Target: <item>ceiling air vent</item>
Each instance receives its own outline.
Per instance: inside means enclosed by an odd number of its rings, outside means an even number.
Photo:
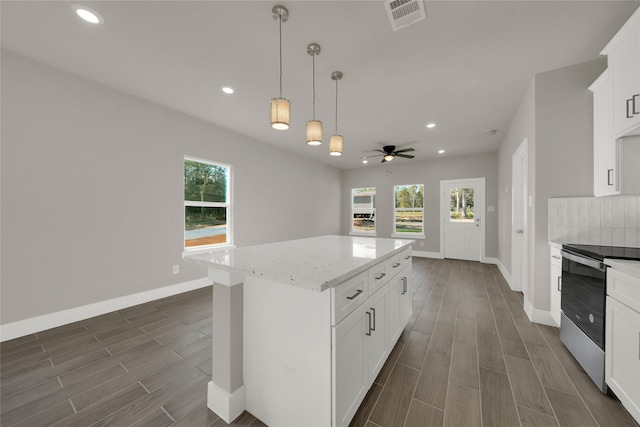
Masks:
[[[385,5],[393,30],[396,31],[426,18],[424,3],[423,0],[385,0]]]

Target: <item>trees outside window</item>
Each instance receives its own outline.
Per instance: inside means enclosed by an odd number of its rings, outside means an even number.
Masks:
[[[218,164],[204,160],[185,157],[184,162],[184,203],[185,231],[184,246],[187,248],[231,244],[230,203],[230,177],[231,171],[229,166]]]
[[[402,185],[394,187],[395,198],[394,227],[395,233],[406,233],[423,234],[423,220],[424,202],[423,198],[424,192],[424,184],[415,184],[413,185]]]

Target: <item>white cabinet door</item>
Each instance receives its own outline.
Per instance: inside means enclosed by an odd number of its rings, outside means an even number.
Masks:
[[[369,371],[366,363],[369,343],[367,334],[369,327],[365,310],[369,308],[368,302],[356,309],[338,325],[332,329],[333,353],[333,413],[333,418],[338,427],[347,426],[364,398],[369,388]]]
[[[561,258],[558,254],[558,259],[553,258],[554,254],[552,251],[552,259],[550,267],[550,310],[551,316],[555,323],[560,327],[561,307],[561,289],[562,269]]]
[[[368,325],[368,333],[366,337],[368,342],[368,372],[370,380],[372,383],[382,368],[389,354],[388,337],[388,308],[388,287],[386,286],[374,294],[365,304],[365,315]]]
[[[401,325],[401,301],[403,285],[402,279],[404,276],[404,272],[402,272],[391,280],[388,286],[389,309],[388,312],[388,329],[390,340],[390,347],[392,347],[397,341],[401,334],[403,329]]]
[[[400,318],[401,332],[409,320],[412,314],[412,294],[411,268],[407,268],[400,274],[401,278],[401,284],[400,313]]]
[[[613,96],[612,79],[609,74],[609,70],[605,70],[602,74],[589,88],[593,93],[594,117],[594,196],[601,196],[619,194],[618,173],[619,175],[617,142],[613,135]]]
[[[613,72],[613,91],[614,107],[613,128],[615,137],[619,137],[630,133],[637,134],[640,130],[636,128],[640,125],[640,10],[634,14],[613,39],[611,48],[604,48],[608,56],[609,65]]]
[[[636,421],[640,422],[640,313],[636,312],[613,298],[607,296],[606,310],[605,361],[605,381],[616,395],[623,405]]]

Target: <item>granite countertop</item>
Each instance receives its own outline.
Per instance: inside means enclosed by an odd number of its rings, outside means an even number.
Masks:
[[[415,240],[330,235],[247,247],[222,249],[201,253],[187,254],[183,256],[185,260],[243,276],[254,276],[316,291],[323,291],[339,284],[413,244]]]
[[[614,269],[630,275],[639,279],[640,279],[640,261],[605,258],[604,263],[610,267]]]

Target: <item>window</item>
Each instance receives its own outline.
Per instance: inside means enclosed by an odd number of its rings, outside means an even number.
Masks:
[[[354,234],[375,234],[376,230],[375,221],[375,199],[376,191],[375,187],[370,187],[368,188],[356,188],[352,189],[351,211],[352,224],[351,231]]]
[[[424,187],[421,183],[416,185],[403,185],[394,187],[395,199],[394,224],[394,233],[409,233],[421,235],[424,233],[423,228],[423,201]]]
[[[450,222],[462,222],[473,223],[475,218],[474,213],[474,204],[475,200],[474,195],[474,188],[452,188],[450,191]]]
[[[231,226],[230,222],[231,214],[230,194],[231,170],[229,166],[218,164],[204,160],[185,157],[184,162],[184,215],[185,221],[184,242],[185,248],[189,248],[231,244]]]

